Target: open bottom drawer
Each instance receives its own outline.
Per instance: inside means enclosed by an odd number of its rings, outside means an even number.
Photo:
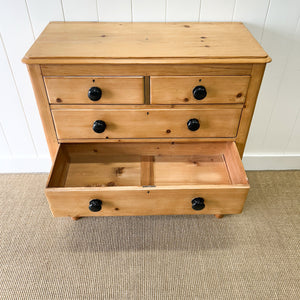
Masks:
[[[86,216],[153,215],[198,214],[235,214],[241,212],[249,189],[247,178],[235,144],[234,142],[209,143],[107,143],[61,144],[51,171],[46,189],[46,193],[53,215],[58,217],[63,216],[77,217]]]

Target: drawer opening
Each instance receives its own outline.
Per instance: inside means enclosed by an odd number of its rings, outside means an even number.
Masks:
[[[129,142],[127,143],[84,143],[78,144],[72,143],[60,144],[56,159],[49,177],[46,194],[53,215],[57,217],[68,216],[106,216],[200,214],[232,214],[241,212],[249,189],[247,178],[235,144],[234,142],[186,143],[141,143]],[[201,201],[200,207],[193,208],[193,201]],[[97,209],[93,209],[95,199],[97,203]]]
[[[76,187],[93,188],[113,188],[126,187],[155,188],[172,186],[178,187],[189,186],[193,187],[207,185],[227,185],[248,184],[247,178],[240,159],[234,141],[222,143],[118,143],[61,144],[46,188],[72,188]]]

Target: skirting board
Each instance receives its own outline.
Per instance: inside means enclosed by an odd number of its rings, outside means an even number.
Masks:
[[[19,157],[17,158],[0,158],[0,173],[21,173],[42,172],[49,172],[51,168],[52,163],[50,157],[33,158],[23,157]]]
[[[245,155],[243,158],[243,163],[245,170],[291,170],[300,169],[300,155],[265,155],[267,156],[259,155]]]
[[[245,155],[243,159],[243,163],[246,170],[277,170],[300,169],[300,155],[269,156],[253,155]],[[29,158],[23,157],[21,158],[0,158],[0,173],[16,173],[45,172],[49,172],[51,167],[52,162],[49,157],[33,158]]]

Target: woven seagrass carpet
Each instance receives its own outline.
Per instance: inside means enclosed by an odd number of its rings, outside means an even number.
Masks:
[[[83,218],[75,222],[68,218],[52,218],[43,190],[47,178],[47,174],[16,174],[0,175],[0,299],[174,299],[300,299],[299,216],[300,188],[300,171],[270,171],[266,172],[248,172],[251,188],[242,214],[226,216],[222,219],[217,219],[212,216],[168,216]]]

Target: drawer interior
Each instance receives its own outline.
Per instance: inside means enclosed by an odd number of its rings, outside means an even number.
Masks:
[[[247,178],[234,142],[210,143],[176,143],[90,143],[84,144],[66,143],[60,145],[49,179],[47,188],[99,187],[103,188],[134,187],[153,187],[182,186],[225,185],[248,184]]]

